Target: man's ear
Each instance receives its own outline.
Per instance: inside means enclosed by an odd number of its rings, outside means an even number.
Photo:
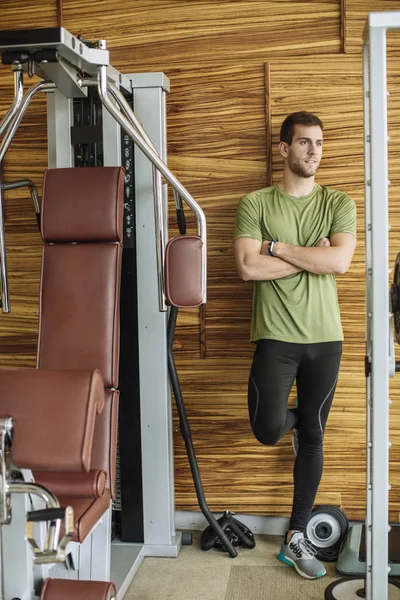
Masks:
[[[281,155],[285,158],[289,157],[288,156],[288,146],[289,146],[286,142],[280,141],[279,146],[279,151]]]

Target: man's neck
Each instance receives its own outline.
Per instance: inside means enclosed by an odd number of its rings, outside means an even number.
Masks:
[[[296,197],[300,197],[308,195],[313,189],[315,185],[315,177],[303,178],[298,176],[293,173],[284,173],[281,180],[278,182],[278,186],[286,193]]]

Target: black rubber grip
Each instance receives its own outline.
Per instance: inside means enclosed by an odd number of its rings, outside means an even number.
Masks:
[[[59,53],[57,49],[48,48],[50,49],[42,49],[32,53],[25,51],[4,51],[2,54],[2,62],[4,65],[15,64],[23,64],[27,63],[30,59],[34,62],[40,63],[42,62],[53,63],[58,62],[59,58]]]
[[[44,62],[53,63],[58,62],[59,57],[59,53],[57,49],[42,49],[32,53],[32,60],[39,63]]]
[[[6,65],[13,64],[24,64],[28,62],[29,58],[29,53],[25,51],[4,51],[2,54],[2,64]]]
[[[178,225],[180,234],[185,236],[186,232],[186,220],[183,208],[177,208],[176,211]]]
[[[52,521],[58,519],[64,519],[65,515],[65,508],[54,508],[50,509],[45,509],[27,512],[27,522],[35,522]]]

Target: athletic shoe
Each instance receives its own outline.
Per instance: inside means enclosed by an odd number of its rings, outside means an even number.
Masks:
[[[283,540],[278,559],[282,562],[295,568],[298,574],[307,579],[316,579],[325,575],[326,571],[324,566],[316,557],[317,551],[312,545],[310,541],[305,538],[302,532],[295,532],[287,545],[286,539]]]
[[[294,453],[297,457],[299,446],[299,436],[298,431],[297,429],[293,429],[292,432],[292,445]]]

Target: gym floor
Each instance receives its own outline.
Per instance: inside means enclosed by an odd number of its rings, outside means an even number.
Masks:
[[[183,546],[178,558],[145,558],[124,600],[289,600],[295,597],[298,600],[323,600],[325,589],[330,583],[341,577],[336,571],[334,563],[325,563],[327,575],[321,579],[310,581],[300,577],[293,569],[279,562],[277,558],[282,538],[278,536],[256,535],[256,547],[252,550],[238,548],[238,558],[232,559],[226,554],[214,549],[204,553],[200,548],[200,532],[194,532],[192,546]]]

